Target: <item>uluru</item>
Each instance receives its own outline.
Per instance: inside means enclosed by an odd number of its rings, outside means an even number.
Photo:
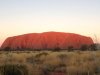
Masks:
[[[93,44],[93,41],[91,37],[89,37],[73,33],[57,32],[45,32],[41,33],[33,33],[21,35],[17,36],[9,37],[5,40],[1,47],[3,49],[7,48],[8,47],[13,50],[24,49],[30,49],[35,50],[40,49],[44,50],[42,49],[54,49],[58,47],[58,48],[62,49],[66,49],[70,46],[71,46],[76,49],[79,49],[82,45],[86,44],[84,45],[89,45]]]

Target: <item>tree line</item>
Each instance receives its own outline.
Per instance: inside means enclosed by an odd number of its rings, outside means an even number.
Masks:
[[[86,51],[96,51],[100,49],[100,44],[94,43],[95,44],[87,45],[85,44],[81,45],[81,47],[77,49],[76,49],[72,46],[69,46],[65,49],[64,50],[72,51],[77,50]],[[46,48],[42,49],[33,49],[25,48],[21,48],[11,49],[10,47],[6,47],[3,49],[0,50],[7,51],[16,51],[17,50],[21,51],[28,50],[33,51],[37,50],[35,51],[48,50],[55,51],[59,51],[63,50],[59,47],[57,46],[53,49],[44,49]]]

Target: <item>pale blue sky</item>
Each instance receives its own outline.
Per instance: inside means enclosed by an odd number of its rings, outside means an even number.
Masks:
[[[82,35],[91,36],[95,41],[94,33],[97,37],[99,41],[100,37],[100,0],[0,0],[0,38],[1,44],[7,37],[11,36],[23,34],[29,33],[40,32],[54,31],[65,32],[77,33]]]

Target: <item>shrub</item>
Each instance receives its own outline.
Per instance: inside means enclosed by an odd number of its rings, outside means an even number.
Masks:
[[[100,73],[100,66],[97,66],[95,69],[95,73],[99,75]]]
[[[35,63],[35,60],[33,56],[26,58],[26,62],[33,64]]]
[[[73,46],[69,46],[68,49],[68,51],[72,51],[73,50]]]
[[[90,49],[96,51],[97,49],[97,44],[91,44],[90,47]]]
[[[55,67],[55,66],[48,64],[44,66],[43,67],[42,69],[43,75],[49,75],[49,73],[54,71]]]
[[[57,74],[61,74],[65,75],[66,71],[66,65],[65,64],[61,64],[55,65],[48,64],[44,66],[43,66],[42,70],[43,74],[41,75],[52,75],[53,73],[53,75]]]
[[[60,51],[62,49],[60,47],[56,47],[55,46],[54,51]]]
[[[59,60],[60,59],[62,65],[64,63],[67,58],[67,55],[65,54],[62,54],[58,55]]]
[[[45,56],[50,55],[46,52],[43,52],[38,54],[34,57],[40,58],[41,56]]]
[[[42,64],[43,63],[45,59],[41,59],[42,56],[46,56],[45,57],[49,54],[45,52],[44,52],[37,54],[37,55],[26,58],[26,62],[33,64]]]
[[[10,51],[12,49],[9,47],[5,47],[4,50],[6,51]]]
[[[17,65],[11,64],[6,64],[1,66],[0,67],[0,71],[2,75],[28,75],[28,71],[25,65],[21,65],[15,64]]]
[[[89,49],[87,45],[83,44],[85,45],[82,45],[80,49],[83,51],[88,50]]]

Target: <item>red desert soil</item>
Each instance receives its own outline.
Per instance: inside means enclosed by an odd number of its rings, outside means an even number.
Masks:
[[[5,40],[1,47],[1,48],[5,49],[3,48],[10,47],[12,49],[53,49],[57,47],[59,47],[61,49],[65,49],[69,47],[69,46],[73,46],[75,48],[79,48],[83,45],[85,44],[88,45],[93,44],[93,39],[92,41],[91,37],[84,36],[77,34],[71,33],[57,32],[45,32],[43,33],[33,33],[21,35],[17,36],[9,37]]]

